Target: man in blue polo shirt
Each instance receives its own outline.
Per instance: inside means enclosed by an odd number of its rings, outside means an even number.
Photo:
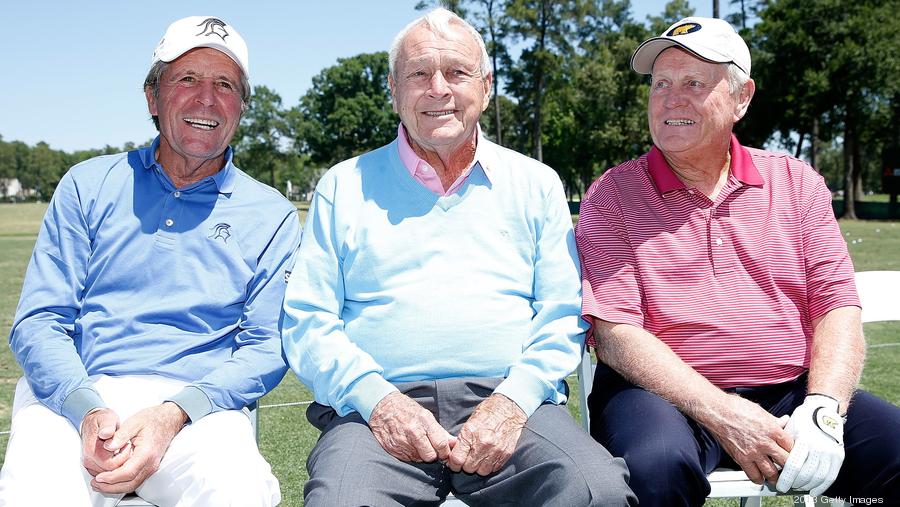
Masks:
[[[61,498],[68,505],[115,505],[123,494],[133,491],[157,505],[275,505],[280,501],[279,484],[257,449],[250,421],[243,409],[278,384],[285,371],[278,332],[278,319],[286,280],[299,239],[299,221],[294,207],[272,189],[257,182],[233,166],[230,143],[250,93],[247,46],[233,27],[215,17],[197,16],[173,22],[156,49],[144,87],[149,109],[160,134],[150,147],[116,155],[98,157],[73,167],[60,181],[43,222],[29,266],[10,336],[11,349],[25,372],[16,389],[11,435],[0,480],[0,505],[56,505]]]

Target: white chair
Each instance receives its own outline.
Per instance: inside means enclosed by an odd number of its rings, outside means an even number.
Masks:
[[[900,271],[865,271],[856,273],[856,283],[862,307],[862,322],[893,321],[900,321]]]
[[[882,321],[900,321],[900,271],[866,271],[855,273],[855,279],[862,307],[862,323]],[[744,472],[739,470],[717,469],[707,477],[711,486],[710,498],[740,498],[741,507],[760,507],[762,498],[781,494],[767,485],[758,485],[749,480]],[[579,383],[579,398],[584,430],[590,432],[589,415],[587,408],[587,399],[592,388],[594,369],[587,347],[577,372]],[[808,495],[803,495],[802,504],[809,506],[816,505],[816,501]],[[849,505],[844,502],[834,501],[828,505]]]
[[[131,493],[122,498],[116,505],[119,507],[155,507],[154,505],[146,501],[135,494]],[[258,409],[255,403],[254,403],[249,410],[250,419],[254,434],[257,441],[259,440]]]

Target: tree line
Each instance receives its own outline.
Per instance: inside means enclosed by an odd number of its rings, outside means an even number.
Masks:
[[[419,10],[441,4],[468,20],[483,34],[495,73],[493,99],[481,122],[486,137],[543,161],[558,171],[570,196],[579,196],[602,171],[651,148],[645,106],[649,79],[630,70],[630,56],[640,42],[695,11],[683,0],[671,0],[660,15],[634,20],[630,0],[445,0],[419,3]],[[847,216],[854,216],[854,203],[865,190],[878,190],[885,153],[900,146],[900,60],[895,56],[900,48],[900,0],[731,0],[741,8],[729,17],[751,48],[757,92],[748,114],[735,129],[744,145],[778,147],[808,160],[824,174],[832,190],[844,189]],[[387,54],[383,51],[342,58],[313,78],[312,87],[292,106],[285,106],[277,93],[265,86],[256,86],[233,143],[238,167],[283,191],[286,180],[303,190],[310,189],[323,170],[337,162],[390,142],[396,135],[398,118],[392,111],[387,80]],[[0,178],[13,176],[43,194],[51,191],[63,171],[77,160],[110,151],[110,147],[67,154],[49,149],[44,142],[32,147],[0,140]]]

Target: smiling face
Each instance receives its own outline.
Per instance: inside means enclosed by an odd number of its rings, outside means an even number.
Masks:
[[[491,76],[482,76],[480,47],[470,34],[457,24],[450,23],[445,35],[434,34],[424,25],[412,29],[404,39],[398,57],[395,72],[389,79],[394,109],[399,115],[414,148],[437,153],[451,153],[473,143],[478,119],[489,103]]]
[[[745,114],[753,92],[752,80],[736,93],[730,93],[726,67],[721,64],[704,61],[679,48],[673,47],[662,52],[653,65],[648,108],[649,127],[654,144],[666,155],[692,156],[721,155],[727,151],[733,126]]]
[[[207,164],[216,173],[223,165],[223,154],[237,129],[242,111],[240,69],[234,61],[222,52],[209,48],[197,48],[186,53],[169,64],[160,78],[158,96],[154,97],[149,89],[145,90],[150,114],[158,116],[161,139],[158,158],[163,167],[187,166],[194,168]]]

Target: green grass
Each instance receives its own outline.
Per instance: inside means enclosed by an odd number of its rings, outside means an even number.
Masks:
[[[260,401],[260,447],[281,483],[284,506],[302,506],[302,488],[307,478],[305,459],[315,443],[319,433],[305,420],[305,405],[272,406],[312,400],[310,392],[289,372],[282,383]],[[0,334],[8,336],[26,267],[46,204],[0,204]],[[876,221],[842,221],[840,225],[857,270],[900,270],[900,222]],[[865,329],[870,346],[861,387],[896,404],[900,404],[900,381],[894,371],[900,362],[900,322],[866,324]],[[14,384],[22,372],[7,347],[0,347],[0,431],[8,431]],[[569,408],[574,417],[578,417],[577,382],[573,374],[568,381],[573,390]],[[791,506],[790,496],[764,500],[766,506]],[[706,503],[711,506],[738,506],[737,500],[712,500]],[[5,455],[7,435],[0,436],[0,456]],[[299,205],[302,221],[307,207]]]

